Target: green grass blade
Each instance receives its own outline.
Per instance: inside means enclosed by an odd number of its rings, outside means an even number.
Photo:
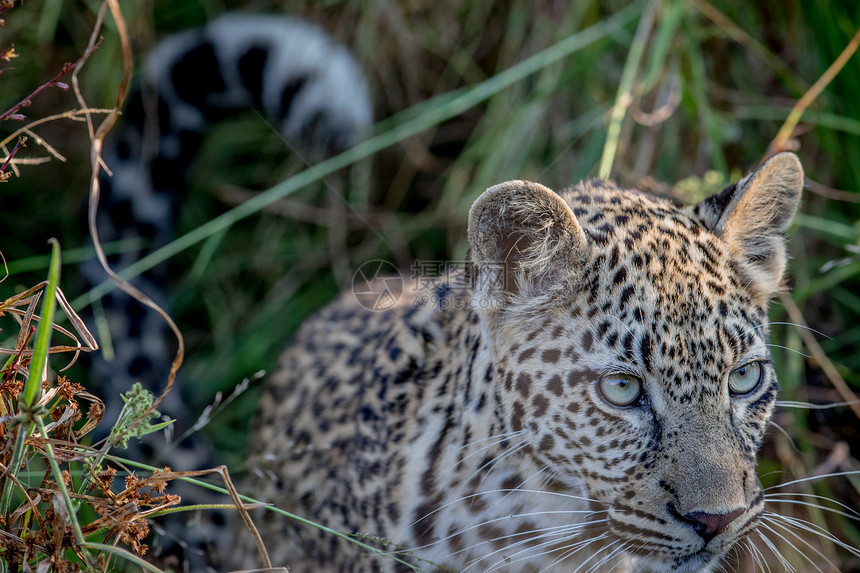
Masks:
[[[856,226],[805,213],[798,213],[794,219],[794,225],[799,228],[811,230],[822,237],[838,244],[846,242],[854,243],[860,240],[860,232]]]
[[[633,86],[648,39],[661,2],[660,0],[652,0],[647,10],[641,18],[623,69],[608,128],[606,141],[601,158],[598,176],[607,180],[611,174],[621,132],[621,127],[627,111],[633,99]]]
[[[138,566],[143,570],[149,571],[153,573],[164,573],[162,570],[130,552],[122,548],[111,545],[104,544],[93,542],[85,542],[83,545],[84,547],[111,554],[116,555]]]
[[[28,406],[33,406],[47,366],[47,360],[53,326],[53,321],[57,303],[56,296],[60,274],[60,247],[56,239],[51,239],[52,251],[47,284],[44,291],[43,298],[42,312],[36,332],[36,338],[28,376],[24,386],[23,397],[24,403]]]

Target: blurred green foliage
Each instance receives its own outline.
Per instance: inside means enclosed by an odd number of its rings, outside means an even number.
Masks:
[[[467,207],[484,188],[507,179],[525,177],[558,189],[596,173],[607,139],[607,124],[635,38],[637,17],[567,58],[541,66],[537,72],[459,114],[339,172],[176,257],[175,314],[191,345],[184,378],[198,382],[191,397],[201,409],[217,390],[228,390],[246,376],[270,367],[301,321],[351,283],[352,271],[369,258],[388,258],[405,269],[414,259],[463,259]],[[860,27],[860,3],[848,1],[665,0],[638,4],[639,10],[655,9],[654,25],[643,32],[644,50],[633,71],[629,102],[617,139],[612,174],[622,183],[689,202],[718,190],[761,160],[792,106],[836,59]],[[199,24],[229,9],[296,13],[320,24],[353,50],[369,75],[378,119],[413,116],[448,105],[453,95],[481,89],[506,69],[621,10],[630,3],[618,0],[476,2],[411,0],[402,2],[328,1],[122,1],[139,59],[165,34]],[[837,370],[856,394],[860,387],[860,156],[860,56],[854,55],[804,115],[788,145],[799,154],[810,183],[792,235],[791,295]],[[9,290],[38,281],[45,265],[31,275],[13,262],[46,253],[45,239],[57,235],[67,252],[84,244],[81,217],[89,173],[87,133],[83,125],[63,120],[44,125],[37,133],[69,160],[19,168],[21,175],[2,187],[0,218],[4,231],[1,247],[15,274],[2,285]],[[191,190],[180,215],[180,233],[194,228],[246,198],[248,189],[260,190],[306,169],[258,114],[249,113],[214,128],[192,170]],[[15,45],[19,58],[4,66],[0,108],[5,109],[83,52],[100,2],[30,1],[6,13],[1,43]],[[819,472],[856,470],[860,423],[848,407],[829,409],[783,409],[775,417],[783,432],[772,432],[761,463],[766,486]],[[773,350],[783,387],[783,399],[824,404],[843,401],[801,340],[778,300],[773,310]],[[87,65],[80,82],[90,106],[110,106],[122,71],[118,44],[109,22],[104,46]],[[228,459],[240,463],[246,424],[254,409],[251,396],[222,413],[214,436]],[[804,491],[833,497],[850,507],[860,507],[860,479],[823,479]],[[34,119],[76,107],[72,94],[52,88],[25,110]],[[811,518],[858,548],[860,533],[847,519],[815,515]],[[839,460],[830,455],[841,442],[855,449]],[[48,155],[34,141],[20,157]],[[74,266],[67,267],[66,292],[75,293]],[[844,572],[860,566],[848,558],[839,566]]]

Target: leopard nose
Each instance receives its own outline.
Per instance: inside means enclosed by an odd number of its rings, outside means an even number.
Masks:
[[[696,533],[707,543],[726,529],[728,525],[744,513],[744,509],[739,509],[723,514],[715,514],[703,512],[693,512],[681,515],[674,506],[670,503],[668,508],[671,515],[677,519],[691,525]]]

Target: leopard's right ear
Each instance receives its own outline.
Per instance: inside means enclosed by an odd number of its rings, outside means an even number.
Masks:
[[[481,309],[504,309],[514,297],[530,298],[554,295],[563,289],[576,264],[586,258],[588,250],[586,235],[567,203],[556,193],[540,184],[524,181],[510,181],[490,188],[476,200],[470,211],[468,224],[469,266],[473,288],[473,298]]]
[[[797,157],[791,153],[783,152],[773,156],[751,174],[719,194],[704,201],[695,207],[695,212],[709,229],[725,241],[735,258],[738,268],[750,290],[763,305],[780,287],[787,260],[787,254],[784,236],[797,209],[803,188],[804,176],[802,167]]]

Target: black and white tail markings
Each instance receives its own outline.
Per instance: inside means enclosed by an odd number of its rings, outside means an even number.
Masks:
[[[367,81],[350,53],[319,28],[301,20],[284,16],[228,13],[200,29],[182,32],[165,39],[154,49],[142,71],[140,85],[129,97],[121,126],[105,150],[104,160],[114,175],[102,177],[102,200],[99,210],[99,230],[101,242],[141,238],[149,251],[173,239],[175,215],[188,169],[210,125],[248,108],[258,108],[277,126],[288,143],[313,159],[344,150],[356,143],[373,120]],[[117,396],[137,380],[157,394],[165,384],[172,355],[172,338],[161,319],[117,290],[102,300],[114,342],[115,358],[110,364],[95,359],[92,376],[109,387],[100,389],[108,403],[108,417],[116,414],[121,406]],[[164,268],[156,268],[133,282],[160,304],[166,304],[165,285],[171,283]],[[122,269],[139,259],[146,251],[132,250],[110,258],[115,269]],[[89,283],[101,283],[106,275],[94,259],[83,270]],[[177,391],[161,407],[175,417],[184,414]]]

